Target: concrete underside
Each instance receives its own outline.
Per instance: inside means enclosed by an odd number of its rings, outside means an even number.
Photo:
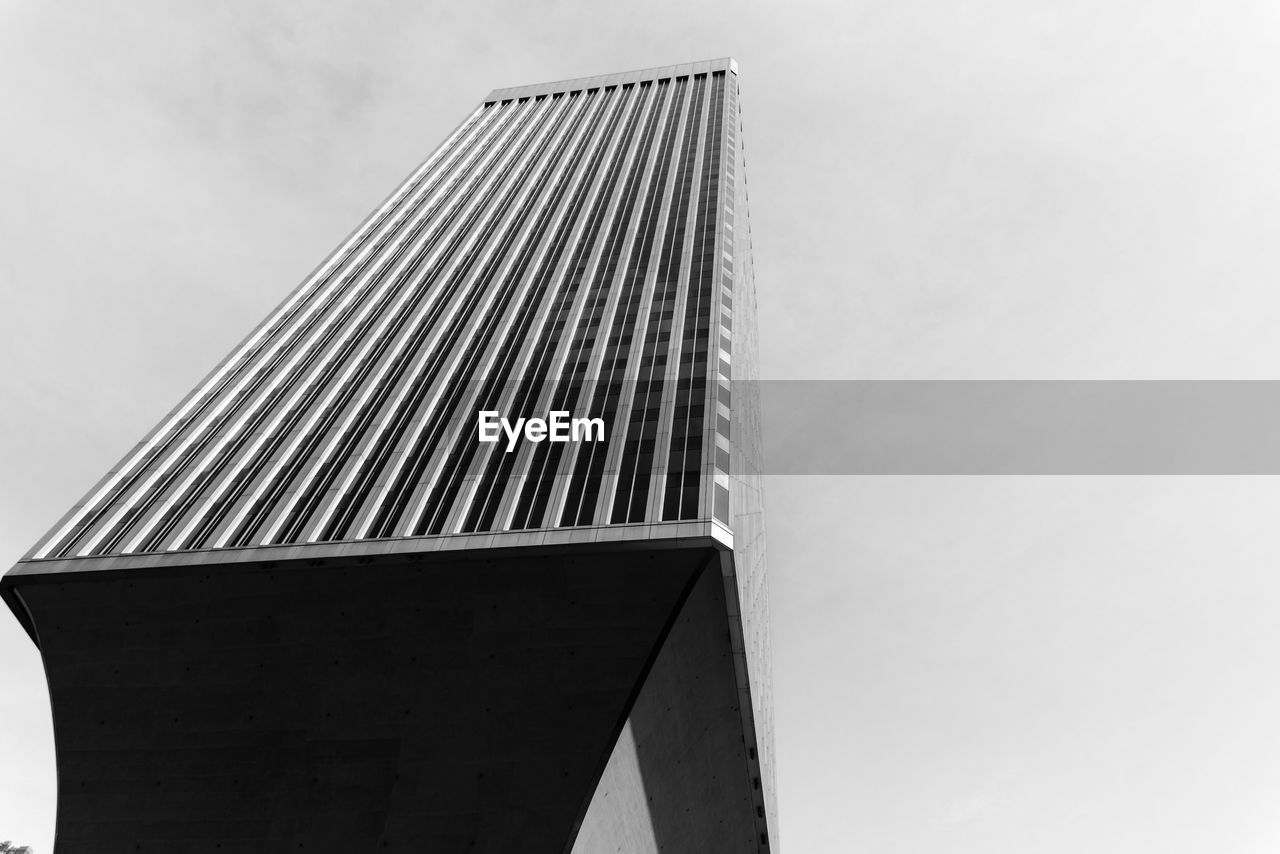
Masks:
[[[653,549],[634,546],[542,554],[470,556],[354,563],[206,566],[5,578],[10,601],[19,596],[41,645],[52,701],[59,773],[58,854],[133,852],[417,851],[430,852],[752,851],[752,784],[745,761],[717,552],[712,547]],[[652,845],[626,844],[644,818]],[[630,757],[641,787],[618,769]]]
[[[725,609],[723,578],[717,571],[704,572],[685,603],[642,688],[598,786],[573,849],[573,854],[658,854],[736,854],[761,850],[752,812],[763,818],[763,795],[743,737]]]

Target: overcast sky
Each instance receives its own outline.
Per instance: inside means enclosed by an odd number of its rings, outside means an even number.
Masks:
[[[1273,3],[1111,0],[776,3],[350,3],[0,2],[0,563],[9,566],[378,203],[492,88],[728,55],[739,61],[765,376],[775,378],[942,379],[1280,379],[1280,63],[1280,7]],[[767,485],[781,844],[786,851],[927,854],[1280,851],[1280,525],[1280,484],[1272,477],[773,477]],[[12,618],[0,613],[0,837],[51,852],[55,791],[48,704],[38,654]]]

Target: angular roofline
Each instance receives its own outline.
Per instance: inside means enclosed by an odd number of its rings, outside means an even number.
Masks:
[[[726,71],[736,75],[738,71],[737,62],[731,56],[713,59],[673,65],[655,67],[625,72],[495,89],[484,99],[484,103],[577,90],[681,76]]]

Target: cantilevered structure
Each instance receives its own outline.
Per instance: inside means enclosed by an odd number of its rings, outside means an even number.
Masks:
[[[725,59],[494,91],[374,213],[3,578],[2,595],[42,651],[52,699],[59,779],[58,852],[219,851],[743,852],[776,849],[758,405],[749,382],[756,374],[755,301],[736,63]],[[513,421],[559,412],[604,423],[604,440],[481,442],[478,421],[486,411]]]

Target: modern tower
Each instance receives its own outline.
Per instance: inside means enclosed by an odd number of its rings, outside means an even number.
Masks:
[[[135,852],[764,852],[777,849],[758,404],[754,391],[756,310],[736,62],[726,59],[495,91],[292,293],[4,577],[0,592],[41,650],[50,687],[58,763],[57,852]]]

